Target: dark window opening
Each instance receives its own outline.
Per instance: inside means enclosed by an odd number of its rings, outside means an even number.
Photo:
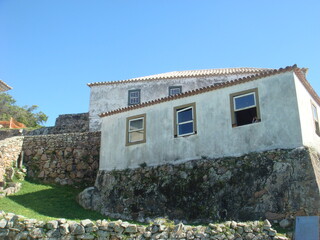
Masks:
[[[249,90],[248,90],[236,93],[230,95],[231,109],[231,113],[232,127],[234,127],[251,124],[253,123],[260,122],[261,120],[260,112],[259,108],[258,89],[251,89]]]
[[[316,106],[312,104],[313,120],[314,118],[315,130],[316,134],[320,136],[319,123],[317,110]]]
[[[235,112],[235,117],[237,126],[240,126],[253,123],[258,121],[257,116],[257,111],[255,106],[254,108],[253,108],[242,110]]]

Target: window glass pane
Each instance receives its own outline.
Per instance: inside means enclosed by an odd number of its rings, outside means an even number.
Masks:
[[[139,120],[134,120],[130,121],[130,129],[128,130],[132,131],[140,129],[143,129],[143,119],[137,119]]]
[[[318,121],[317,109],[313,104],[312,106],[313,112],[313,116],[315,121]]]
[[[180,89],[181,90],[182,89],[178,88],[170,88],[170,95],[173,95],[181,93]]]
[[[132,142],[143,141],[144,137],[144,131],[142,130],[143,131],[138,131],[130,132],[129,135],[129,142]]]
[[[235,97],[234,98],[235,106],[235,110],[251,107],[249,106],[255,106],[255,98],[253,93],[251,94],[243,96]]]
[[[193,133],[193,122],[189,122],[191,123],[180,124],[178,127],[178,132],[179,130],[178,134],[181,135],[191,133]]]
[[[134,92],[130,92],[130,97],[134,98],[138,98],[139,96],[139,91],[132,91]]]
[[[187,121],[191,121],[192,119],[192,108],[189,108],[189,109],[182,111],[178,112],[178,123],[186,122]]]
[[[139,103],[139,99],[137,98],[131,98],[130,101],[131,104],[135,104]]]

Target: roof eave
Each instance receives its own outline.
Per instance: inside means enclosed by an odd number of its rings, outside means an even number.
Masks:
[[[86,84],[90,87],[90,88],[96,86],[108,85],[119,84],[133,83],[140,82],[152,81],[163,80],[175,79],[188,78],[203,77],[224,76],[228,75],[247,74],[251,74],[253,75],[261,73],[264,71],[276,70],[275,69],[261,68],[229,68],[231,69],[225,68],[227,69],[211,69],[216,71],[213,73],[206,73],[206,72],[190,74],[191,73],[187,73],[180,75],[182,76],[177,75],[169,76],[160,74],[143,77],[133,78],[125,80],[113,81],[95,82]],[[193,70],[196,71],[207,71],[205,70]],[[177,72],[172,72],[175,73],[180,71],[175,71]],[[230,70],[226,72],[225,73],[226,70]],[[180,72],[184,72],[186,71],[182,71]],[[166,74],[168,73],[163,73]],[[163,76],[158,76],[161,75]]]
[[[13,89],[11,88],[13,87],[11,87],[7,84],[1,80],[0,81],[0,89],[3,89],[2,93],[3,92]]]

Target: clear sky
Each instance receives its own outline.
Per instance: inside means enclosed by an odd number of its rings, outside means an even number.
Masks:
[[[85,84],[100,81],[124,80],[131,78],[172,71],[215,68],[246,67],[280,68],[295,64],[309,68],[308,80],[320,95],[320,0],[262,0],[258,1],[246,0],[106,0],[0,0],[0,78],[14,89],[8,92],[17,100],[17,105],[39,105],[39,109],[49,116],[46,126],[54,126],[55,118],[60,114],[88,112],[90,88]]]

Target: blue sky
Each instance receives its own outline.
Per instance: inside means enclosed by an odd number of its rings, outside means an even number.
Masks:
[[[39,109],[49,116],[47,126],[54,125],[55,119],[59,114],[88,112],[90,89],[86,84],[91,82],[121,80],[165,72],[182,70],[236,67],[255,67],[278,68],[296,64],[300,67],[309,67],[308,80],[316,91],[320,93],[320,5],[320,0],[307,0],[303,1],[289,0],[276,1],[200,0],[125,0],[110,1],[104,0],[53,0],[0,0],[0,78],[14,88],[8,92],[17,100],[18,105],[39,105]]]

